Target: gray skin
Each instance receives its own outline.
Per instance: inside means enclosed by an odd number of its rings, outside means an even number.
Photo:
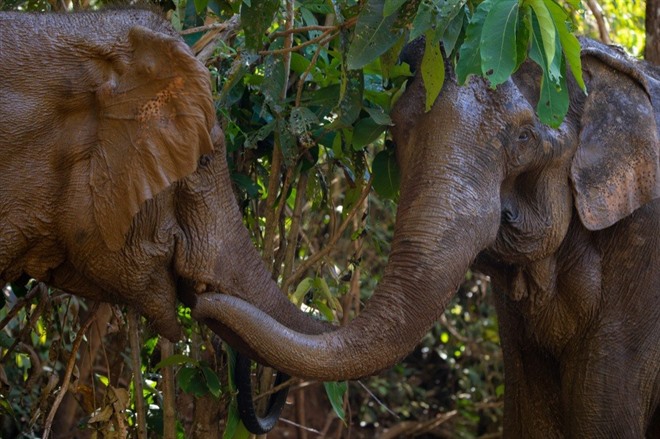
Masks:
[[[660,76],[656,67],[633,60],[614,49],[584,39],[582,61],[589,96],[585,96],[570,77],[571,106],[565,121],[557,130],[542,125],[535,114],[541,72],[526,62],[512,79],[492,90],[484,80],[472,78],[466,86],[458,86],[451,72],[431,112],[424,113],[424,92],[419,73],[395,107],[393,133],[402,176],[400,200],[390,258],[381,281],[365,310],[347,326],[325,334],[307,336],[282,325],[240,299],[223,296],[202,296],[192,314],[221,322],[264,362],[289,374],[323,380],[353,379],[372,374],[397,362],[410,351],[436,321],[471,265],[492,276],[505,363],[505,437],[525,438],[578,437],[660,437],[660,186],[659,143]],[[409,50],[414,65],[421,58],[421,48]]]
[[[228,172],[222,131],[216,121],[208,70],[196,60],[185,43],[161,16],[144,10],[125,10],[96,13],[54,14],[0,13],[0,286],[26,274],[52,286],[91,299],[135,306],[156,331],[174,341],[182,335],[176,314],[177,297],[194,305],[197,293],[210,290],[236,294],[287,325],[309,333],[321,332],[325,327],[302,314],[281,294],[252,244],[237,207]]]

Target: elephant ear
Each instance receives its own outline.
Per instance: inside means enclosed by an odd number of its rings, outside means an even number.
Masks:
[[[114,56],[112,72],[107,80],[96,90],[98,141],[92,151],[90,159],[90,181],[94,217],[103,239],[111,251],[122,248],[133,218],[145,201],[154,197],[174,182],[194,172],[199,157],[213,150],[210,132],[216,122],[208,70],[194,58],[185,44],[180,40],[136,25],[128,33],[127,41],[120,42],[122,56]]]
[[[660,85],[656,79],[645,73],[644,66],[612,48],[591,42],[582,52],[582,61],[589,92],[584,104],[578,150],[573,160],[571,172],[575,193],[576,206],[583,224],[590,230],[599,230],[610,226],[660,195],[660,179],[658,117],[660,106]]]

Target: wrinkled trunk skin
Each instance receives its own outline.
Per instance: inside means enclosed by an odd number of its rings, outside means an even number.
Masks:
[[[348,325],[333,332],[309,336],[278,323],[277,319],[237,298],[225,296],[200,296],[192,316],[218,323],[248,346],[248,352],[259,360],[287,374],[318,380],[334,380],[355,379],[372,374],[394,364],[410,352],[441,314],[475,256],[494,241],[499,223],[499,186],[503,171],[493,164],[498,150],[478,159],[471,150],[475,139],[453,138],[451,130],[464,122],[462,112],[449,112],[447,102],[459,102],[476,107],[475,97],[469,88],[446,87],[441,98],[446,103],[437,105],[431,113],[418,115],[419,127],[400,128],[395,134],[398,157],[402,172],[401,196],[390,258],[382,280],[364,311]],[[423,121],[445,121],[447,129],[416,129],[430,126]],[[421,86],[417,82],[403,98],[415,103],[414,95]],[[400,111],[407,116],[412,110],[408,108]],[[443,107],[442,114],[435,114]]]
[[[296,308],[278,288],[254,246],[243,223],[231,186],[221,134],[218,128],[215,132],[216,153],[201,159],[198,171],[181,182],[176,189],[176,216],[182,230],[177,238],[175,265],[176,273],[185,279],[180,285],[180,298],[189,306],[196,307],[198,293],[218,290],[222,293],[237,296],[270,315],[280,323],[304,333],[315,334],[332,328],[311,318]],[[224,332],[223,337],[240,346],[240,340],[234,338],[231,333]],[[212,329],[222,333],[221,326],[214,322],[209,322]],[[209,302],[221,294],[211,293],[204,296]]]

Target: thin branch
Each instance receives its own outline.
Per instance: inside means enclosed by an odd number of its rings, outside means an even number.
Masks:
[[[0,330],[4,329],[5,326],[15,317],[18,312],[31,302],[34,297],[41,292],[40,282],[34,287],[30,289],[30,290],[24,297],[17,300],[16,303],[7,314],[5,318],[0,323]]]
[[[191,34],[205,32],[210,30],[214,30],[218,29],[223,30],[233,26],[231,19],[230,21],[213,23],[206,25],[201,26],[187,29],[180,31],[179,32],[180,35],[189,35]]]
[[[609,36],[609,26],[604,18],[602,9],[599,3],[595,0],[585,0],[594,17],[598,28],[601,41],[607,44],[611,43]]]
[[[324,32],[320,35],[312,39],[295,46],[286,46],[281,49],[259,51],[258,53],[263,56],[267,55],[288,54],[299,50],[310,45],[323,41],[331,35],[331,39],[340,33],[338,32],[332,32],[332,29]]]
[[[367,183],[360,197],[354,205],[349,213],[338,229],[333,235],[326,246],[317,253],[311,256],[301,264],[298,268],[284,283],[282,289],[284,292],[288,291],[291,285],[307,272],[306,271],[332,251],[346,229],[351,223],[353,218],[356,214],[362,208],[362,204],[370,193],[371,185],[373,176]]]
[[[341,26],[311,25],[309,26],[305,26],[296,28],[288,29],[284,31],[274,32],[270,37],[271,40],[289,35],[293,33],[302,33],[310,31],[328,31],[339,30]]]
[[[136,309],[130,308],[128,312],[129,343],[131,350],[131,361],[133,372],[135,399],[135,404],[137,431],[138,439],[147,439],[146,420],[146,407],[143,392],[143,379],[141,369],[139,327],[140,317]]]
[[[173,366],[167,366],[162,369],[162,381],[161,381],[163,400],[163,439],[176,439],[176,405]],[[159,341],[161,349],[161,358],[164,359],[171,357],[174,353],[173,344],[168,340],[161,337]]]
[[[48,439],[52,428],[52,424],[56,413],[64,397],[67,392],[75,364],[76,360],[76,355],[85,334],[95,319],[98,306],[96,302],[90,312],[90,314],[77,333],[67,362],[65,373],[60,389],[47,417],[44,427],[43,439]]]

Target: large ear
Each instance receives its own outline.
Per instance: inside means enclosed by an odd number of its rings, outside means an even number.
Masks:
[[[646,67],[640,63],[632,60],[615,49],[600,44],[590,43],[582,52],[582,63],[589,94],[584,104],[578,150],[573,160],[571,172],[575,193],[576,206],[583,224],[590,230],[599,230],[610,226],[650,201],[660,196],[660,179],[658,117],[660,106],[660,82],[645,72]]]
[[[94,216],[104,241],[112,251],[122,247],[133,218],[145,200],[151,199],[174,182],[194,172],[199,157],[213,150],[210,132],[216,122],[208,70],[192,56],[186,45],[180,40],[137,25],[129,31],[125,47],[118,48],[122,53],[109,79],[96,91],[98,118],[98,142],[93,149],[90,159],[90,180]]]

